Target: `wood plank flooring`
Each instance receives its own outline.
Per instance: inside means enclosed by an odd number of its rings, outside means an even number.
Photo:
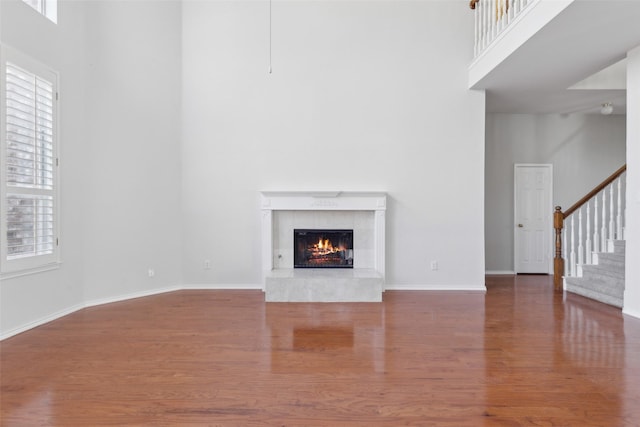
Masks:
[[[618,309],[569,294],[556,294],[549,276],[487,276],[488,293],[387,291],[383,303],[265,303],[261,291],[181,291],[85,309],[0,343],[1,426],[503,426],[640,426],[640,320],[622,315]]]

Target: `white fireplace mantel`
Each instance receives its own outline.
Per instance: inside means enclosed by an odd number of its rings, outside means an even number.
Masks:
[[[384,280],[385,268],[385,229],[386,193],[382,192],[355,192],[333,191],[263,191],[261,195],[262,225],[262,257],[263,273],[265,277],[274,269],[273,230],[273,211],[369,211],[374,213],[374,269]]]

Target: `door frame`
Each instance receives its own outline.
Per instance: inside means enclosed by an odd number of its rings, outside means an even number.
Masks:
[[[517,180],[517,172],[518,168],[530,167],[545,168],[549,169],[549,191],[547,203],[548,215],[546,222],[547,234],[548,238],[547,245],[547,274],[553,274],[553,225],[553,165],[550,163],[515,163],[513,181],[514,189],[513,212],[513,222],[512,226],[513,234],[514,254],[513,265],[514,273],[518,275],[518,234],[516,229],[518,211],[517,210],[518,191]]]

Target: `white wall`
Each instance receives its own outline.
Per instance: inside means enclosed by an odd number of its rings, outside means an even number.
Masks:
[[[0,1],[1,40],[61,72],[62,220],[63,263],[57,271],[4,280],[0,287],[1,337],[87,305],[174,288],[182,283],[221,286],[232,284],[261,286],[258,191],[274,189],[330,189],[387,191],[389,195],[387,278],[392,287],[484,288],[483,181],[484,94],[466,90],[467,66],[471,60],[472,16],[458,1],[274,2],[273,75],[268,75],[267,2],[129,1],[60,1],[56,26],[18,0]],[[430,272],[427,267],[430,260],[439,260],[440,271]],[[213,260],[213,270],[203,270],[203,259]],[[155,269],[155,278],[147,278],[147,268]]]
[[[637,261],[640,257],[640,126],[640,45],[628,53],[627,84],[627,115],[629,119],[627,123],[627,207],[626,244],[625,283],[625,291],[623,312],[640,318],[640,265]]]
[[[58,270],[10,279],[3,279],[0,285],[0,338],[8,333],[51,318],[83,305],[83,230],[77,224],[81,217],[84,195],[84,187],[81,177],[86,170],[81,161],[87,153],[86,140],[84,93],[86,78],[84,66],[86,49],[85,40],[84,4],[80,2],[60,2],[58,25],[53,24],[20,0],[1,0],[0,5],[0,41],[60,72],[60,145],[62,164],[60,181],[61,189],[61,230],[63,234],[61,242],[62,265]]]
[[[487,114],[486,125],[485,214],[485,246],[487,271],[498,272],[513,272],[514,211],[513,167],[515,163],[549,163],[553,165],[553,204],[564,209],[569,207],[625,163],[626,116],[620,115],[537,115],[515,114]]]
[[[60,74],[61,206],[62,266],[56,271],[3,280],[0,286],[1,306],[0,338],[87,305],[180,286],[180,92],[181,6],[179,1],[116,2],[112,1],[60,1],[58,11],[58,24],[54,25],[19,0],[1,0],[1,40],[57,70]],[[148,267],[155,268],[156,276],[152,279],[147,277]]]
[[[92,302],[179,286],[181,270],[180,169],[181,5],[179,1],[104,1],[87,2],[88,53],[87,104],[89,136],[86,174],[82,178],[86,184],[87,200],[82,219],[86,236],[85,249],[85,299]],[[148,278],[148,268],[155,270],[155,278]]]
[[[388,192],[387,231],[387,283],[392,287],[484,288],[483,202],[484,154],[484,94],[466,90],[467,69],[472,57],[473,15],[458,2],[444,1],[415,2],[409,1],[273,2],[273,74],[268,74],[268,2],[244,1],[190,1],[183,4],[183,206],[184,210],[183,277],[186,284],[248,286],[260,287],[259,190],[364,190]],[[438,260],[440,269],[432,273],[428,267],[430,260]],[[211,271],[203,268],[205,258],[214,261]]]

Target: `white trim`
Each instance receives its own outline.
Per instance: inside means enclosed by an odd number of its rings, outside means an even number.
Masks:
[[[369,211],[374,213],[374,269],[381,274],[384,280],[385,274],[385,252],[386,242],[385,231],[387,196],[385,192],[355,192],[333,191],[261,191],[260,196],[262,219],[261,223],[262,241],[262,260],[263,284],[268,274],[274,268],[273,257],[273,211]]]
[[[181,286],[172,286],[170,287],[162,288],[124,294],[116,296],[86,301],[84,305],[84,308],[124,301],[127,300],[145,297],[154,295],[182,290]]]
[[[625,315],[638,319],[640,319],[640,311],[637,310],[623,309],[622,313]]]
[[[443,285],[421,284],[409,284],[395,285],[385,284],[385,291],[455,291],[463,291],[486,292],[486,286],[483,284],[478,286],[470,285]]]
[[[59,269],[62,263],[60,262],[55,262],[53,263],[31,268],[9,272],[4,273],[0,273],[0,279],[5,280],[41,273],[55,270]]]
[[[258,284],[185,284],[181,286],[180,285],[137,292],[99,299],[90,300],[53,313],[10,330],[0,336],[0,341],[4,340],[21,333],[45,324],[86,308],[119,302],[183,290],[262,290],[262,285]],[[412,284],[410,285],[387,285],[385,290],[406,291],[459,291],[486,292],[486,287],[483,285],[479,286],[465,285],[436,285]]]
[[[1,335],[0,336],[0,341],[45,324],[63,317],[85,308],[84,304],[77,304],[63,310],[61,310],[33,321],[27,323],[21,326],[8,331]]]
[[[9,338],[18,334],[45,324],[65,316],[86,308],[118,302],[170,292],[181,290],[183,289],[179,286],[170,287],[138,292],[112,297],[87,301],[56,312],[50,315],[45,316],[39,319],[26,323],[26,324],[10,330],[0,336],[0,341]]]
[[[11,260],[7,259],[7,250],[3,243],[0,247],[0,270],[2,279],[17,277],[54,269],[53,265],[61,263],[62,258],[61,225],[61,200],[60,159],[61,147],[60,104],[58,96],[60,92],[60,73],[48,65],[6,44],[0,44],[0,87],[6,90],[6,63],[12,63],[26,71],[50,82],[53,87],[53,157],[56,161],[53,170],[53,189],[49,192],[39,192],[34,194],[49,195],[53,198],[54,220],[53,224],[56,243],[51,254],[31,256]],[[0,158],[0,212],[4,212],[5,206],[5,197],[8,191],[5,181],[5,157],[3,153]],[[5,99],[0,99],[0,129],[4,129],[0,136],[0,150],[4,150],[6,142],[6,104]],[[0,221],[0,236],[6,236],[6,225],[5,221]],[[31,193],[22,187],[17,193],[22,194]]]
[[[35,6],[29,3],[25,0],[22,2],[34,10],[40,15],[48,19],[52,24],[57,24],[57,0],[38,0],[38,5]]]
[[[58,311],[52,314],[30,322],[6,332],[0,336],[0,341],[45,324],[83,309],[118,302],[183,290],[246,290],[261,290],[261,285],[255,284],[241,284],[243,285],[229,284],[225,285],[221,284],[195,284],[191,285],[173,286],[168,287],[137,292],[99,299],[90,300],[83,303],[74,305],[69,308]]]
[[[263,285],[259,284],[184,284],[180,290],[258,290],[263,291]]]
[[[485,275],[514,275],[516,274],[515,271],[511,270],[487,270],[486,272],[485,270]]]

